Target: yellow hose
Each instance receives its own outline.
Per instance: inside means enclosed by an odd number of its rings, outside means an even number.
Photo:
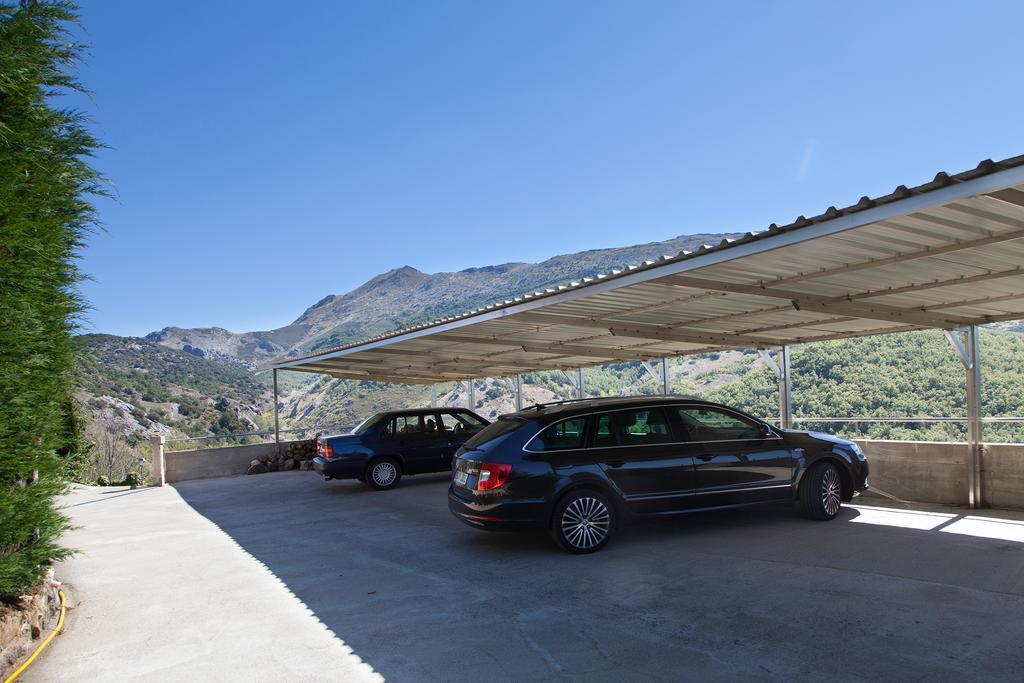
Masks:
[[[60,600],[60,615],[56,626],[48,636],[37,648],[27,660],[7,678],[4,681],[4,683],[13,683],[27,668],[37,657],[42,651],[62,629],[65,616],[65,596],[63,591],[58,591]]]

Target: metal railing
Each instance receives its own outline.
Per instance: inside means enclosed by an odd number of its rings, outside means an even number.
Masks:
[[[848,418],[826,417],[792,417],[793,424],[820,423],[843,425],[854,425],[858,427],[865,424],[943,424],[966,425],[967,417],[898,416],[894,417],[860,417]],[[235,441],[231,445],[247,445],[273,442],[275,434],[273,430],[192,437],[170,437],[165,440],[168,451],[198,450],[203,442]],[[307,435],[311,438],[318,433],[348,433],[354,426],[317,425],[309,427],[282,429],[280,435],[292,434]],[[982,417],[982,424],[1007,424],[1024,423],[1024,417]],[[760,418],[772,424],[778,424],[781,418],[777,417]],[[172,443],[179,447],[172,448]]]
[[[846,438],[865,439],[882,439],[891,438],[901,440],[908,439],[926,441],[933,441],[941,434],[946,440],[956,442],[968,442],[968,417],[901,416],[891,417],[861,417],[847,418],[825,417],[800,417],[791,419],[794,426],[833,432]],[[981,418],[982,425],[1024,424],[1024,417],[1007,416]],[[878,434],[878,429],[869,431],[870,425],[890,425],[898,430],[900,425],[907,425],[907,429],[893,434]],[[936,426],[931,432],[926,434],[922,433],[918,439],[913,436],[913,430],[925,431],[930,426]],[[781,418],[773,417],[764,420],[773,424],[779,424]],[[993,435],[997,440],[1011,436],[1005,433]],[[1011,438],[1013,442],[1024,440],[1013,434]],[[991,434],[987,433],[983,435],[987,439]],[[935,429],[941,430],[938,434]]]
[[[168,451],[179,451],[196,450],[203,446],[202,442],[234,441],[225,445],[248,445],[274,442],[275,430],[266,431],[237,433],[190,437],[166,437],[165,442]],[[278,432],[283,438],[287,434],[298,434],[300,439],[306,434],[308,439],[319,433],[346,433],[352,430],[353,426],[318,425],[310,427],[283,429]]]
[[[802,417],[798,418],[792,418],[792,422],[866,423],[966,423],[969,419],[965,417],[874,417],[844,418],[818,417]],[[1024,423],[1024,417],[981,417],[982,423]],[[779,417],[761,418],[769,422],[779,422]]]

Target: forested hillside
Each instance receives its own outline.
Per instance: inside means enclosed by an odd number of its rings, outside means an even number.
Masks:
[[[815,343],[795,347],[792,356],[794,417],[903,417],[908,416],[949,417],[965,415],[965,371],[941,331],[922,331],[902,334]],[[983,417],[1024,417],[1024,335],[999,329],[983,328],[981,334],[983,380],[981,396]],[[777,384],[773,374],[764,367],[704,393],[705,397],[743,407],[760,416],[774,415],[777,404]],[[965,438],[963,425],[915,423],[877,423],[854,426],[823,422],[800,425],[804,428],[818,428],[874,438],[947,440]],[[1024,424],[985,425],[985,439],[991,441],[1024,441]]]
[[[234,364],[202,359],[186,352],[170,349],[142,339],[92,334],[77,337],[81,351],[78,398],[92,425],[92,430],[114,430],[130,447],[153,433],[193,435],[226,434],[252,431],[258,428],[262,414],[270,409],[270,394],[264,378]]]
[[[792,358],[794,417],[870,418],[913,417],[964,417],[965,372],[943,334],[937,330],[817,343],[793,347]],[[755,351],[703,354],[670,360],[673,393],[692,395],[732,405],[769,419],[778,416],[778,385],[774,374]],[[401,406],[426,405],[430,399],[429,387],[400,386],[335,380],[324,376],[308,388],[297,389],[286,415],[288,421],[337,425],[353,424],[371,412]],[[982,392],[983,416],[1024,416],[1024,334],[986,327],[980,336],[984,377]],[[958,440],[964,437],[964,425],[947,423],[884,422],[853,425],[821,421],[797,426],[872,438]],[[588,368],[583,372],[588,395],[653,394],[661,389],[636,362]],[[560,372],[524,374],[525,402],[573,397],[573,387]],[[512,396],[507,386],[497,379],[478,382],[476,410],[490,418],[512,409]],[[990,441],[1024,441],[1024,423],[985,425],[985,436]],[[466,391],[451,384],[438,385],[442,404],[466,405]]]

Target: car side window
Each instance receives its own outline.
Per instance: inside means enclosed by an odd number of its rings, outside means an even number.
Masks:
[[[436,415],[423,415],[424,425],[424,430],[427,435],[437,434],[442,431],[442,426]]]
[[[593,443],[594,447],[609,447],[618,445],[618,440],[615,434],[612,430],[612,417],[610,413],[597,415],[595,418],[595,430]]]
[[[458,431],[463,424],[451,414],[447,413],[439,413],[437,417],[438,425],[439,430],[449,434]]]
[[[534,451],[553,451],[583,448],[585,435],[586,418],[581,416],[560,421],[546,428],[531,441],[528,448]]]
[[[701,406],[683,406],[678,408],[679,417],[691,441],[718,441],[756,439],[762,437],[762,427],[757,423],[734,413],[711,407]]]
[[[402,436],[419,435],[423,433],[425,429],[423,420],[421,415],[400,416],[395,417],[393,421],[392,433],[400,437]]]
[[[660,408],[645,408],[641,409],[618,411],[612,413],[612,431],[622,446],[655,444],[671,442],[673,439],[665,411]]]

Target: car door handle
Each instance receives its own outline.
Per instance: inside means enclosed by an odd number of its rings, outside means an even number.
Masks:
[[[706,462],[710,461],[716,456],[710,455],[700,455],[695,457],[701,461]]]
[[[607,462],[606,464],[611,467],[616,468],[620,467],[624,465],[624,461],[610,461],[612,462]]]

